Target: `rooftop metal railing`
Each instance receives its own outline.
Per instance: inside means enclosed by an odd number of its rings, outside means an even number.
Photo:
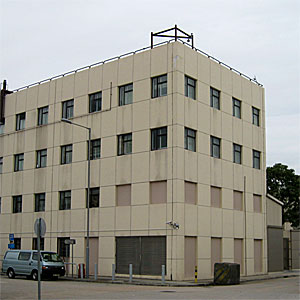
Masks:
[[[105,64],[105,63],[120,59],[127,56],[136,54],[137,53],[151,49],[151,45],[140,49],[117,56],[86,66],[61,74],[42,80],[22,87],[12,90],[12,92],[17,92],[24,89],[38,85],[39,85],[46,82],[63,77],[67,75],[74,74],[78,72],[83,70],[92,68],[99,65]],[[257,82],[255,78],[253,78],[253,79],[237,70],[224,63],[212,56],[201,50],[194,47],[193,46],[193,50],[194,50],[217,62],[218,63],[223,66],[243,77],[258,85],[259,86],[263,86],[261,83]],[[169,39],[171,40],[161,42],[154,45],[152,47],[156,47],[173,42],[175,39]],[[192,47],[190,44],[179,39],[176,39],[179,41],[185,45]]]

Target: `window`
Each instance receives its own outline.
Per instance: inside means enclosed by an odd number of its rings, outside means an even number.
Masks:
[[[18,130],[22,130],[25,129],[25,122],[26,114],[24,111],[23,113],[17,114],[16,117],[16,128],[17,132]]]
[[[220,91],[217,90],[211,87],[210,90],[211,107],[216,108],[216,109],[220,110]]]
[[[260,169],[260,157],[261,153],[259,151],[253,150],[253,168],[258,169]]]
[[[194,99],[196,99],[196,80],[191,78],[187,76],[185,76],[185,96]]]
[[[254,272],[257,273],[262,272],[263,259],[263,255],[262,240],[260,239],[254,239]]]
[[[162,96],[166,96],[167,94],[167,73],[166,75],[162,75],[157,77],[152,78],[152,98],[160,97]]]
[[[43,125],[48,124],[48,106],[44,106],[46,107],[39,108],[38,111],[38,125]]]
[[[60,195],[59,210],[66,210],[71,209],[71,191],[62,191],[61,190]]]
[[[262,199],[261,195],[259,195],[253,194],[253,211],[259,213],[263,212],[262,211]]]
[[[160,128],[152,129],[151,132],[151,150],[157,150],[167,148],[167,127],[162,127]]]
[[[191,151],[196,151],[196,131],[192,129],[188,128],[185,128],[185,135],[184,144],[184,148]]]
[[[164,181],[158,181],[150,182],[150,202],[151,204],[155,204],[166,203],[167,201],[167,182],[166,180]]]
[[[243,239],[238,239],[234,238],[234,263],[238,263],[240,266],[240,274],[243,274],[243,261],[244,263],[243,254]]]
[[[90,188],[90,196],[89,207],[91,208],[95,207],[99,207],[99,187],[95,188]],[[88,189],[86,189],[86,208],[87,206],[88,201],[87,203],[87,201]]]
[[[132,134],[130,133],[131,134],[127,134],[119,135],[118,138],[118,155],[122,155],[131,154],[132,152]]]
[[[197,183],[196,183],[185,181],[185,203],[192,204],[196,204],[197,202]]]
[[[37,238],[33,238],[32,243],[32,250],[38,250],[38,244],[37,240],[38,240]],[[40,237],[40,250],[44,250],[44,238],[42,237]],[[35,259],[36,261],[37,259],[37,255]]]
[[[21,249],[21,238],[14,238],[14,240],[15,248],[13,249]]]
[[[3,172],[3,157],[0,157],[0,174],[4,173]]]
[[[127,206],[131,205],[131,184],[128,184],[124,185],[118,185],[116,188],[116,205],[119,206]]]
[[[35,212],[38,212],[45,211],[45,193],[38,193],[40,194],[35,194]]]
[[[211,237],[211,271],[213,275],[214,273],[214,264],[217,263],[221,263],[222,261],[222,240],[221,238]]]
[[[101,139],[96,139],[91,141],[90,160],[92,160],[99,159],[101,155]]]
[[[239,211],[243,210],[243,192],[237,191],[233,191],[233,208],[236,210],[241,210]]]
[[[121,106],[125,105],[130,104],[132,103],[133,95],[133,83],[129,84],[119,87],[119,105]]]
[[[233,106],[233,116],[238,117],[236,118],[241,118],[241,101],[234,98],[232,98]]]
[[[36,168],[43,168],[47,166],[47,149],[42,149],[44,150],[39,150],[37,151],[36,160]]]
[[[22,196],[20,195],[16,196],[13,196],[13,213],[21,213],[22,211]]]
[[[69,119],[73,117],[74,100],[72,100],[74,99],[62,102],[62,118],[67,119]]]
[[[57,238],[57,251],[58,255],[59,255],[63,258],[70,257],[70,246],[69,244],[65,244],[65,240],[69,240],[71,238],[69,237],[60,237],[62,238]]]
[[[4,133],[4,129],[5,125],[4,122],[2,123],[0,123],[0,134],[3,134]]]
[[[94,112],[101,111],[102,107],[102,92],[98,92],[89,95],[89,111],[90,113]]]
[[[211,186],[211,206],[214,207],[221,208],[221,190],[222,192],[221,188],[217,187]]]
[[[68,164],[72,163],[72,145],[64,145],[66,146],[61,146],[61,164]]]
[[[220,138],[214,137],[215,136],[211,136],[211,156],[216,158],[220,158],[221,142]]]
[[[242,146],[237,144],[233,144],[233,162],[239,164],[243,163],[242,162]]]
[[[14,161],[14,170],[15,172],[20,171],[24,170],[23,169],[24,159],[24,155],[23,153],[21,154],[17,154],[13,157],[15,158]]]
[[[252,123],[257,126],[261,125],[260,124],[259,119],[260,110],[254,107],[252,107]]]

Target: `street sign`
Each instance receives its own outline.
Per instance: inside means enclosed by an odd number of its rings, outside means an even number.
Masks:
[[[68,239],[63,242],[67,245],[70,244],[76,244],[76,240],[74,239]]]
[[[46,224],[43,218],[40,218],[41,224],[40,229],[40,235],[43,237],[45,235],[46,229]],[[36,235],[38,235],[38,230],[39,218],[37,219],[36,220],[34,226],[34,230]]]
[[[9,241],[14,241],[14,234],[9,234]]]
[[[9,245],[8,243],[8,249],[14,249],[15,248],[15,244],[14,243],[10,243]]]

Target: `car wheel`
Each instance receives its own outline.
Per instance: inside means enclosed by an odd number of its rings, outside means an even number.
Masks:
[[[36,281],[38,280],[38,274],[37,270],[34,270],[32,273],[32,279]]]
[[[15,278],[15,273],[13,269],[9,269],[7,273],[8,277],[8,278],[12,279]]]

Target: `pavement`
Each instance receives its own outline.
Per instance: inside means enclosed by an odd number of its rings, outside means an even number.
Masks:
[[[129,277],[115,277],[114,282],[111,277],[99,277],[96,279],[91,275],[89,279],[65,276],[66,277],[60,277],[60,281],[61,280],[87,282],[112,283],[110,284],[127,284],[149,286],[159,286],[182,287],[209,286],[214,285],[213,279],[198,279],[197,283],[193,281],[174,281],[166,280],[163,284],[162,280],[155,279],[137,278],[133,278],[131,283],[129,280]],[[284,278],[295,277],[300,277],[300,269],[298,270],[288,270],[280,272],[274,272],[266,274],[246,276],[240,276],[240,282],[241,284],[246,282],[255,281]]]

